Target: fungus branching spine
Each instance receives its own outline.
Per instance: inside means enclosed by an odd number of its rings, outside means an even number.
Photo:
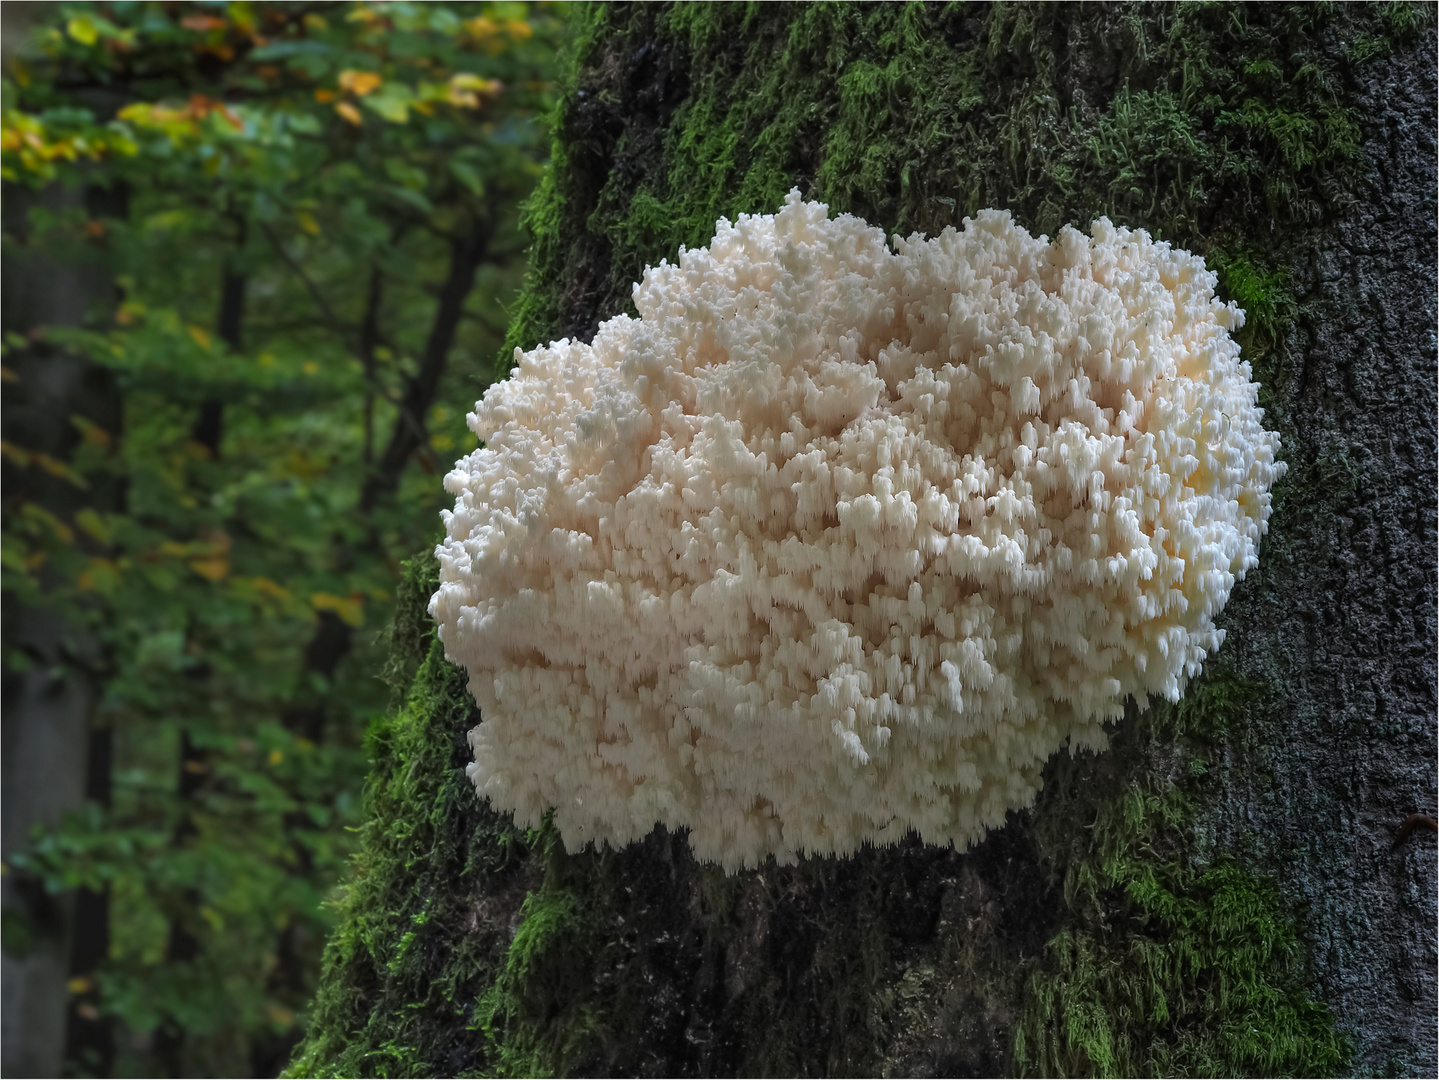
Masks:
[[[1281,462],[1232,332],[1244,313],[1214,297],[1215,279],[1198,257],[1101,218],[1088,236],[1066,227],[1055,241],[1032,237],[1005,212],[985,211],[934,238],[897,238],[791,193],[779,213],[719,221],[712,244],[646,271],[633,296],[640,316],[604,322],[590,345],[565,339],[516,355],[512,377],[491,387],[468,421],[483,443],[445,478],[457,501],[440,548],[441,584],[430,605],[449,659],[466,667],[483,720],[469,735],[477,791],[526,826],[550,809],[567,848],[634,841],[659,824],[687,831],[696,856],[733,868],[896,841],[912,828],[926,841],[966,848],[1036,795],[1044,762],[1064,745],[1099,749],[1127,697],[1176,699],[1223,639],[1213,620],[1257,556]]]

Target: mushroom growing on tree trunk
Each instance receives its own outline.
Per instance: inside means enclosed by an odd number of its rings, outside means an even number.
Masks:
[[[599,5],[583,13],[556,123],[554,159],[530,209],[534,266],[508,342],[527,351],[550,340],[592,343],[603,321],[626,312],[642,269],[709,242],[718,218],[772,212],[790,188],[895,233],[934,236],[991,206],[1047,236],[1104,216],[1201,256],[1247,319],[1235,335],[1289,469],[1276,486],[1262,563],[1235,586],[1216,624],[1228,637],[1178,702],[1126,708],[1104,753],[1049,758],[1038,798],[965,853],[912,838],[839,858],[809,857],[730,874],[693,858],[685,834],[659,828],[622,850],[565,851],[553,823],[526,830],[479,800],[464,773],[480,711],[423,614],[440,576],[428,553],[412,562],[393,635],[396,710],[373,730],[368,825],[295,1074],[519,1072],[692,1075],[841,1072],[955,1076],[1015,1072],[1132,1074],[1435,1073],[1435,847],[1423,835],[1392,843],[1406,815],[1435,811],[1435,36],[1432,9],[1406,6]]]

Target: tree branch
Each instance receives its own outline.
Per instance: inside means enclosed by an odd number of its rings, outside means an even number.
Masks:
[[[379,336],[378,317],[382,298],[383,278],[378,266],[372,268],[367,296],[365,311],[360,330],[360,356],[368,385],[363,410],[364,439],[363,448],[363,461],[367,468],[372,465],[374,454],[374,409],[376,378],[376,349]]]
[[[382,396],[399,410],[397,429],[402,426],[410,430],[419,443],[426,441],[427,436],[422,420],[408,408],[408,399],[395,399],[378,380],[373,361],[373,349],[379,338],[377,322],[378,316],[378,294],[372,294],[377,307],[372,311],[368,306],[360,330],[360,341],[357,347],[348,328],[342,323],[319,287],[289,253],[267,224],[261,224],[262,230],[285,266],[298,277],[315,302],[329,328],[339,336],[344,347],[360,360],[372,390]],[[370,350],[368,363],[365,350],[367,343]],[[361,509],[366,509],[362,490]],[[372,290],[375,286],[375,280],[372,276]],[[380,274],[377,268],[372,274]]]
[[[465,316],[464,306],[473,285],[477,269],[486,258],[494,224],[488,217],[477,217],[467,233],[452,239],[449,271],[442,287],[428,338],[415,376],[407,380],[407,391],[400,406],[401,412],[378,464],[368,477],[361,494],[360,511],[366,514],[396,489],[409,456],[427,444],[427,433],[419,418],[427,414],[432,404],[461,320]]]
[[[340,335],[347,349],[351,348],[350,334],[316,284],[285,248],[268,224],[261,223],[261,229],[283,263],[300,280],[315,302],[331,330]]]

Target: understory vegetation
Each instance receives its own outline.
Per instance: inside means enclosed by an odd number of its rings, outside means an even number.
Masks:
[[[4,643],[6,752],[48,719],[30,706],[46,685],[90,688],[89,738],[50,763],[55,787],[79,773],[85,799],[10,846],[12,802],[31,780],[7,771],[5,952],[23,964],[59,949],[69,1029],[64,1056],[73,1075],[276,1075],[301,1034],[333,913],[324,903],[352,855],[366,765],[363,732],[386,708],[381,633],[391,620],[401,560],[437,536],[441,473],[472,440],[463,414],[485,385],[524,266],[518,209],[540,172],[559,19],[526,3],[58,3],[8,12],[3,104],[4,250]],[[35,627],[61,626],[54,646]]]

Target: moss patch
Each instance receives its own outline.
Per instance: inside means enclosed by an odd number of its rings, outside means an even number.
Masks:
[[[1292,911],[1273,879],[1248,867],[1243,853],[1217,852],[1195,830],[1197,807],[1206,800],[1211,762],[1225,752],[1257,753],[1279,703],[1272,688],[1236,676],[1223,663],[1214,664],[1181,702],[1127,718],[1107,767],[1086,755],[1059,764],[1052,784],[1035,809],[1036,835],[1063,878],[1069,917],[1027,985],[1024,1015],[1016,1031],[1016,1059],[1027,1072],[1048,1075],[1328,1076],[1344,1072],[1351,1050],[1326,1006],[1310,998],[1308,964]]]
[[[1275,234],[1280,226],[1319,219],[1349,201],[1360,160],[1358,118],[1343,100],[1344,73],[1359,34],[1393,46],[1387,27],[1409,16],[1372,10],[1365,19],[1308,4],[1265,11],[1210,5],[1068,13],[1027,5],[808,5],[780,9],[734,4],[592,8],[578,22],[575,75],[557,113],[554,167],[530,204],[536,268],[509,344],[530,347],[551,333],[592,334],[599,317],[630,309],[629,291],[647,263],[708,242],[718,217],[775,210],[790,186],[895,232],[937,231],[986,206],[1008,208],[1036,234],[1104,215],[1200,250]]]
[[[373,766],[366,790],[367,822],[350,880],[338,900],[339,926],[326,951],[324,970],[309,1029],[288,1075],[367,1076],[463,1075],[485,1065],[481,1047],[455,1040],[453,1032],[475,1022],[477,1005],[504,972],[516,915],[536,880],[529,858],[529,839],[505,818],[480,805],[462,771],[470,756],[462,734],[479,719],[462,673],[447,663],[423,612],[437,584],[438,563],[428,554],[406,565],[392,637],[394,689],[404,704],[393,716],[376,721],[366,736]],[[406,658],[423,657],[413,668]]]

